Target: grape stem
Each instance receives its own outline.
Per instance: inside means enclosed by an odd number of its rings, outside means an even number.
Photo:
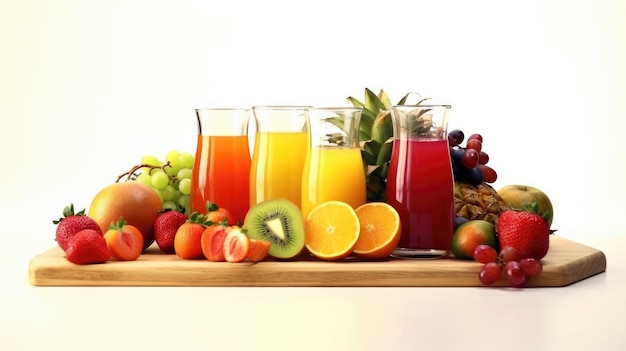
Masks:
[[[141,172],[137,174],[137,171],[143,168],[149,168],[148,174],[150,175],[151,172],[156,169],[162,169],[164,172],[166,167],[172,167],[168,160],[164,165],[160,166],[156,166],[148,164],[141,164],[133,166],[130,170],[118,176],[116,183],[123,179],[126,175],[126,181],[135,180]],[[172,176],[168,175],[169,179],[173,182],[177,180],[176,176]]]

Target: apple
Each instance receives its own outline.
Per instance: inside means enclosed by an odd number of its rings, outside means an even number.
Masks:
[[[452,240],[451,251],[457,259],[472,260],[474,251],[478,245],[484,244],[492,247],[497,250],[498,248],[498,242],[494,225],[491,223],[484,220],[471,220],[460,225],[454,232]]]
[[[535,203],[537,203],[539,215],[545,218],[549,226],[551,226],[553,219],[553,206],[548,196],[541,190],[535,187],[524,185],[507,185],[496,191],[502,198],[507,205],[514,209],[523,209]]]

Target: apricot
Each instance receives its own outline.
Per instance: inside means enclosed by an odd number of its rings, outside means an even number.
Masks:
[[[111,184],[102,189],[96,194],[91,203],[88,210],[88,216],[96,221],[100,227],[103,233],[107,232],[111,223],[117,222],[121,217],[130,225],[134,226],[142,233],[143,239],[143,248],[142,252],[154,242],[154,235],[153,228],[154,222],[158,214],[162,207],[162,201],[156,191],[147,185],[134,181],[128,181]]]

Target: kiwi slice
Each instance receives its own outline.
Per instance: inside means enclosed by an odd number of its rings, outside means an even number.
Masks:
[[[243,226],[249,238],[266,241],[270,242],[269,254],[273,257],[281,259],[289,259],[295,257],[303,250],[304,244],[304,222],[300,209],[292,202],[286,199],[270,199],[257,204],[250,208],[246,215]]]

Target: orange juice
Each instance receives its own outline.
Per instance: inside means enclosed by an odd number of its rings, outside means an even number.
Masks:
[[[295,205],[300,206],[302,172],[308,146],[308,134],[304,132],[257,132],[256,136],[249,181],[250,191],[249,205],[252,206],[263,201],[275,198],[284,198],[292,201]]]
[[[244,135],[232,136],[215,136],[199,135],[192,179],[191,210],[206,213],[206,202],[210,201],[230,211],[234,218],[228,221],[232,223],[243,222],[249,207],[249,180],[251,159],[249,150],[248,137]]]
[[[356,208],[366,202],[366,196],[365,173],[359,148],[349,148],[316,146],[312,148],[308,154],[305,163],[302,181],[301,209],[304,217],[317,205],[323,202],[333,200],[343,201]]]

